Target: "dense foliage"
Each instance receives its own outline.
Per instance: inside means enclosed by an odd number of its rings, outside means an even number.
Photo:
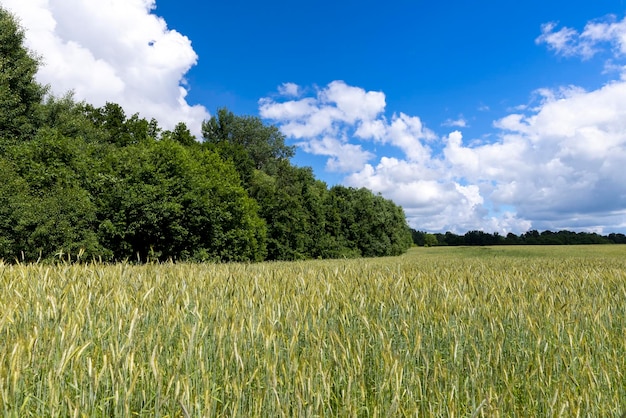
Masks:
[[[330,189],[314,177],[311,169],[294,166],[290,161],[294,150],[275,126],[267,126],[259,118],[235,115],[224,108],[202,126],[202,141],[197,141],[183,122],[170,131],[161,129],[157,121],[144,119],[136,114],[128,117],[118,104],[108,103],[101,108],[75,101],[71,94],[60,98],[51,96],[33,79],[39,63],[23,46],[23,33],[11,15],[0,9],[0,260],[34,260],[67,253],[110,260],[186,260],[249,261],[364,256],[401,255],[411,244],[411,235],[401,208],[368,190],[336,186]]]
[[[598,244],[626,244],[626,235],[619,233],[611,233],[605,236],[596,233],[580,232],[575,232],[563,230],[557,232],[547,231],[540,232],[536,230],[529,231],[518,236],[510,232],[505,236],[498,234],[497,232],[493,234],[475,230],[467,232],[463,235],[458,235],[451,232],[431,234],[426,232],[411,229],[413,244],[421,246],[434,246],[438,245],[451,246],[474,246],[497,245],[575,245]]]

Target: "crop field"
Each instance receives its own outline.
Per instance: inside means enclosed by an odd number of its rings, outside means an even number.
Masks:
[[[549,247],[414,248],[402,256],[393,258],[248,264],[55,264],[22,265],[0,264],[0,416],[158,416],[180,417],[221,416],[320,416],[573,417],[619,417],[626,409],[626,246]]]

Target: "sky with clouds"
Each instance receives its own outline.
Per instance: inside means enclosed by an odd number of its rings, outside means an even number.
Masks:
[[[529,1],[512,5],[498,0],[424,2],[407,0],[311,2],[233,0],[219,3],[196,0],[0,0],[0,4],[17,16],[26,32],[28,47],[43,59],[38,78],[59,95],[72,90],[77,98],[100,106],[108,101],[119,103],[131,114],[157,118],[166,129],[183,120],[197,134],[202,121],[223,106],[238,114],[257,115],[281,128],[289,143],[298,146],[295,164],[313,166],[316,176],[330,184],[366,187],[402,205],[412,228],[434,232],[479,230],[517,234],[532,229],[626,232],[626,93],[626,5],[621,1]]]

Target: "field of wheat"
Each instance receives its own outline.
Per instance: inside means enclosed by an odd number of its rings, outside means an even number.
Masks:
[[[4,416],[150,416],[189,417],[212,416],[445,416],[450,417],[619,416],[626,408],[626,247],[622,246],[579,247],[416,248],[397,258],[249,264],[87,264],[27,265],[0,264],[0,413]]]

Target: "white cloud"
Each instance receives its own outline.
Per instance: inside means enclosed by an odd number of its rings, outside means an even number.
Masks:
[[[199,133],[201,122],[210,116],[203,106],[187,104],[186,98],[188,91],[183,77],[198,60],[188,38],[169,28],[164,20],[151,13],[155,6],[155,0],[111,0],[104,2],[93,2],[81,0],[2,0],[3,6],[16,15],[25,29],[27,46],[42,58],[43,62],[37,76],[39,82],[51,85],[53,93],[61,96],[72,89],[77,99],[99,106],[111,101],[122,105],[128,114],[138,113],[147,118],[155,117],[165,128],[171,128],[180,121],[187,123],[194,133]]]
[[[261,116],[274,120],[287,135],[298,140],[304,151],[330,157],[326,168],[346,172],[344,184],[356,187],[367,187],[402,205],[412,226],[421,230],[462,232],[474,229],[490,231],[522,233],[530,229],[570,229],[607,232],[626,223],[626,178],[622,173],[626,163],[626,81],[618,80],[592,91],[570,86],[553,90],[540,89],[533,94],[538,98],[537,104],[501,118],[493,123],[495,131],[488,141],[465,141],[460,130],[439,137],[426,128],[419,117],[398,113],[387,119],[384,113],[384,95],[370,96],[362,89],[335,82],[336,95],[326,94],[330,88],[318,91],[317,96],[281,103],[268,98],[261,101]],[[401,153],[391,158],[388,147],[377,151],[376,144],[390,146]],[[369,106],[352,99],[356,96],[371,99]],[[343,99],[340,92],[345,92],[350,100]]]
[[[617,55],[622,55],[626,54],[626,18],[617,22],[615,16],[609,15],[602,19],[592,21],[588,22],[583,31],[579,32],[574,29],[566,27],[556,30],[557,23],[552,22],[542,25],[541,30],[542,34],[536,39],[536,43],[540,44],[544,43],[558,54],[565,56],[579,56],[584,59],[589,59],[602,50],[602,44],[608,43],[612,47],[613,51]]]
[[[442,126],[451,127],[464,128],[468,127],[468,123],[466,119],[462,117],[462,116],[455,120],[451,119],[448,119],[444,122],[443,122]],[[484,110],[488,110],[488,106],[487,108]]]
[[[582,55],[587,58],[594,54],[589,45],[577,42],[579,39],[579,35],[574,29],[568,28],[563,28],[557,31],[555,31],[557,24],[555,21],[542,25],[541,30],[542,34],[536,39],[536,43],[544,43],[548,45],[548,47],[565,56]]]
[[[284,83],[278,88],[279,94],[280,94],[287,97],[299,97],[301,93],[301,91],[300,86],[294,83],[288,82],[289,83]]]
[[[385,95],[381,92],[370,91],[368,92],[361,88],[349,86],[341,81],[333,81],[324,89],[320,91],[319,97],[323,103],[333,106],[340,111],[340,118],[343,122],[354,123],[358,121],[369,120],[376,118],[384,109],[386,105],[385,100]]]
[[[360,88],[349,86],[342,81],[334,81],[325,88],[317,90],[316,98],[307,98],[282,102],[278,102],[271,98],[266,98],[259,100],[261,117],[275,120],[282,124],[289,123],[293,130],[289,131],[288,135],[298,138],[323,134],[336,131],[338,123],[347,123],[351,124],[368,122],[384,111],[385,105],[385,95],[380,92],[367,92]],[[284,83],[279,89],[279,93],[284,94],[286,90]],[[307,126],[306,130],[301,132],[294,126]]]
[[[277,122],[284,134],[299,141],[298,143],[305,151],[330,157],[326,166],[336,171],[358,171],[375,155],[370,152],[364,152],[361,147],[349,142],[350,138],[392,145],[400,149],[414,161],[423,161],[428,158],[430,150],[423,142],[435,138],[434,133],[423,126],[420,118],[409,116],[403,113],[393,115],[390,122],[383,115],[386,104],[383,92],[369,91],[348,85],[342,81],[333,81],[325,87],[316,91],[316,97],[307,97],[295,100],[277,101],[272,98],[264,98],[259,101],[261,117]],[[284,85],[279,88],[279,93],[285,92]]]
[[[524,129],[516,132],[519,136],[514,142],[528,144],[521,152],[521,158],[530,163],[535,175],[530,174],[516,178],[518,190],[518,210],[531,214],[539,210],[565,214],[579,213],[590,217],[597,213],[615,211],[626,207],[626,182],[619,172],[626,162],[626,82],[613,82],[593,92],[579,92],[568,97],[549,101],[536,113],[523,118]]]
[[[366,162],[373,158],[374,154],[368,151],[362,149],[360,145],[346,143],[331,137],[323,137],[296,144],[304,151],[316,155],[328,156],[326,167],[330,172],[347,172],[357,170],[364,166]]]
[[[450,135],[444,153],[450,168],[457,176],[480,186],[482,194],[495,205],[513,205],[522,219],[532,219],[535,226],[547,225],[553,228],[565,228],[572,224],[574,217],[579,228],[584,225],[589,228],[602,229],[607,216],[618,212],[626,206],[626,181],[620,173],[626,161],[626,83],[621,81],[608,84],[596,91],[586,92],[579,89],[569,89],[566,95],[556,92],[536,110],[526,115],[514,114],[497,121],[495,125],[503,130],[497,142],[473,148],[462,146],[459,133]]]
[[[392,118],[391,124],[387,126],[386,133],[383,142],[389,142],[402,150],[410,161],[425,162],[430,158],[431,151],[429,147],[424,144],[424,140],[428,141],[435,138],[434,133],[424,127],[419,117],[413,116],[409,116],[401,112],[399,116],[395,115]]]

